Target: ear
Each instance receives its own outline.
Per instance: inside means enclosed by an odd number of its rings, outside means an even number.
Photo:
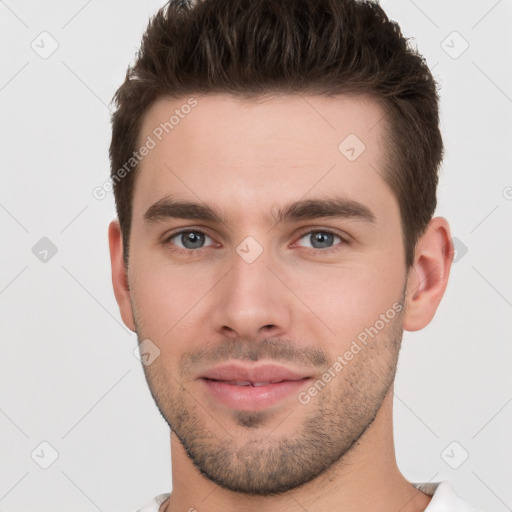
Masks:
[[[415,331],[426,327],[431,321],[445,292],[454,255],[454,250],[449,227],[447,220],[441,217],[436,217],[431,220],[423,236],[418,240],[415,251],[414,262],[408,273],[407,292],[405,300],[404,329],[408,331]]]
[[[135,331],[135,324],[131,307],[130,294],[128,283],[127,270],[124,264],[123,253],[122,235],[118,219],[114,220],[110,223],[108,233],[112,272],[112,280],[115,297],[119,307],[122,319],[125,324],[130,330]]]

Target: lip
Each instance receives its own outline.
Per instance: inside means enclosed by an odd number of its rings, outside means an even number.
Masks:
[[[309,376],[305,374],[274,363],[265,363],[249,366],[236,363],[226,363],[208,370],[201,374],[198,378],[205,378],[213,380],[230,381],[239,381],[262,382],[272,381],[276,382],[285,380],[290,381],[297,381]]]
[[[256,411],[265,409],[281,401],[300,390],[311,377],[303,373],[279,365],[267,363],[253,366],[246,366],[233,363],[221,365],[206,371],[197,378],[203,383],[206,392],[210,397],[231,409],[243,411]]]

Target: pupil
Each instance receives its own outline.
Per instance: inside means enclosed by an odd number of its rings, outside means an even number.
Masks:
[[[204,241],[204,235],[202,234],[197,233],[193,232],[188,232],[190,233],[183,234],[182,239],[183,245],[187,248],[191,249],[200,247]]]
[[[313,237],[313,244],[312,242],[313,247],[318,248],[324,248],[329,246],[332,242],[333,235],[329,233],[319,232],[317,232]]]

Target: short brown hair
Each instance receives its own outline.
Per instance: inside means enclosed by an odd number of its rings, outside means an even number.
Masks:
[[[112,138],[110,148],[111,174],[118,216],[123,237],[123,252],[126,266],[128,261],[133,194],[137,165],[120,180],[118,172],[134,154],[144,115],[158,98],[210,93],[228,93],[247,98],[270,93],[309,94],[332,96],[343,94],[368,94],[381,104],[386,114],[384,121],[387,146],[384,178],[399,202],[407,269],[412,265],[417,240],[424,232],[435,211],[438,171],[443,155],[443,143],[439,128],[438,97],[436,83],[424,59],[402,34],[398,24],[390,20],[378,4],[369,0],[205,0],[194,3],[184,0],[170,0],[150,21],[135,63],[128,68],[124,82],[116,92],[113,99],[116,109],[112,116]]]

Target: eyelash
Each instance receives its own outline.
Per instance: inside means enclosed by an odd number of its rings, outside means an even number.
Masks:
[[[298,240],[302,239],[306,235],[314,233],[326,233],[340,238],[342,245],[349,245],[348,241],[338,233],[329,229],[310,229],[303,232],[299,235]],[[209,247],[204,247],[197,249],[184,249],[177,247],[170,249],[177,254],[192,257],[203,254],[201,253]],[[170,240],[183,234],[190,233],[199,233],[212,238],[205,232],[199,229],[192,229],[188,229],[182,230],[171,234],[165,238],[163,244],[166,246],[170,244]],[[311,248],[315,255],[318,253],[328,254],[338,252],[343,247],[337,246],[323,249]]]
[[[341,241],[342,246],[335,245],[335,246],[323,249],[312,248],[308,248],[304,247],[304,249],[310,249],[315,255],[319,253],[328,254],[335,253],[342,249],[343,245],[348,245],[348,241],[342,236],[334,230],[326,229],[309,229],[304,231],[299,235],[298,240],[302,239],[306,235],[314,233],[324,233],[332,235],[339,238]]]

